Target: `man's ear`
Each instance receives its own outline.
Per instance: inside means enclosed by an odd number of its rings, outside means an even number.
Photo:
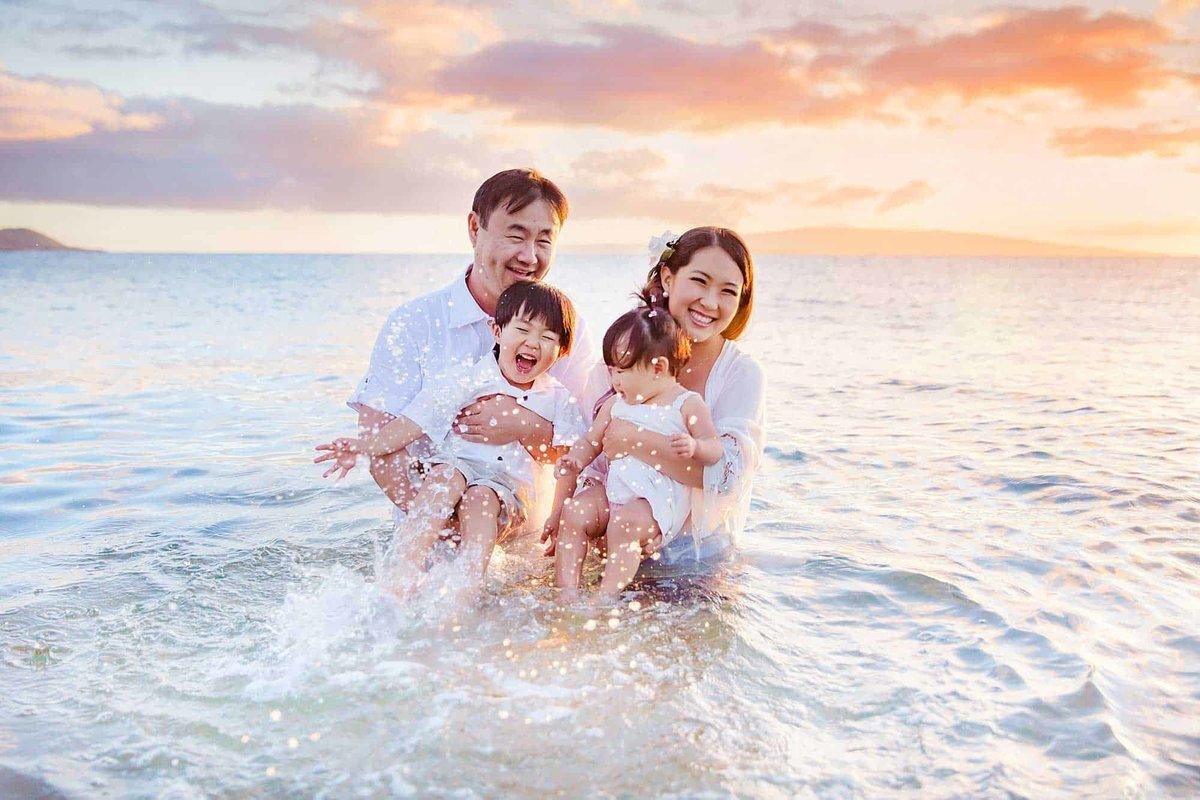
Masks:
[[[475,246],[479,230],[482,227],[480,217],[475,211],[471,211],[468,215],[467,221],[468,225],[468,234],[472,247]]]

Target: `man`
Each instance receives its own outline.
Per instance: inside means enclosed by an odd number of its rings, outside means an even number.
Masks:
[[[492,176],[477,191],[466,223],[474,255],[471,266],[445,287],[405,303],[392,312],[378,336],[368,370],[347,403],[358,412],[360,429],[375,430],[401,413],[421,389],[425,376],[457,362],[474,361],[489,354],[495,344],[489,323],[500,294],[517,280],[542,280],[552,265],[558,233],[568,214],[568,200],[554,183],[532,169],[511,169]],[[465,410],[457,424],[462,436],[471,441],[505,444],[518,441],[535,456],[551,443],[551,424],[507,396],[488,397]],[[370,470],[377,484],[402,512],[415,493],[411,479],[429,444],[426,440],[387,457],[372,459]],[[596,361],[592,339],[580,318],[572,350],[549,371],[578,398],[583,398],[588,377]]]

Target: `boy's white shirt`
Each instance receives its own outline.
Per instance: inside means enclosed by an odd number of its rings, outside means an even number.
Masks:
[[[352,408],[359,404],[397,416],[408,416],[407,407],[422,389],[429,377],[458,365],[474,364],[491,352],[495,342],[488,316],[468,291],[465,271],[448,285],[404,303],[391,313],[377,337],[368,369],[347,402]],[[574,397],[584,397],[590,372],[597,359],[590,334],[581,316],[577,315],[572,351],[557,361],[548,373],[563,384]],[[590,419],[590,409],[583,412]]]
[[[538,464],[518,442],[500,445],[466,441],[452,429],[454,419],[462,409],[482,397],[498,394],[512,396],[517,403],[553,424],[552,446],[570,445],[587,431],[577,402],[564,385],[547,373],[540,375],[527,390],[514,386],[505,379],[494,356],[490,353],[474,364],[457,365],[426,380],[426,385],[405,409],[404,415],[421,427],[431,441],[435,452],[492,464],[524,485],[533,486],[538,474]]]

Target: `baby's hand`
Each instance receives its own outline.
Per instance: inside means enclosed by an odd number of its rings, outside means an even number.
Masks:
[[[546,520],[540,540],[541,542],[546,544],[543,555],[547,557],[555,555],[558,530],[560,526],[561,516],[561,509],[555,509]]]
[[[691,458],[695,454],[697,443],[695,438],[688,434],[684,433],[677,433],[670,436],[670,446],[673,454],[682,458]]]
[[[578,459],[568,454],[560,457],[556,463],[555,472],[555,477],[571,474],[579,474],[583,468]]]
[[[356,464],[359,451],[359,443],[358,439],[340,438],[328,444],[316,446],[317,451],[327,451],[314,459],[314,463],[319,463],[330,460],[335,460],[335,464],[323,473],[322,477],[328,477],[340,471],[337,479],[343,478]]]

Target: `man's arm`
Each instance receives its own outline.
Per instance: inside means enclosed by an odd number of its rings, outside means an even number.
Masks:
[[[517,402],[515,398],[504,394],[496,394],[481,399],[465,407],[455,421],[455,428],[466,441],[503,445],[518,441],[534,459],[543,463],[552,463],[556,457],[553,445],[553,426],[549,421]]]
[[[407,305],[394,310],[381,328],[371,353],[369,365],[366,372],[347,401],[349,406],[360,413],[360,424],[364,409],[377,415],[388,414],[388,420],[402,412],[422,388],[424,372],[421,356],[427,336],[423,320]],[[376,415],[370,419],[369,424],[381,424]]]

